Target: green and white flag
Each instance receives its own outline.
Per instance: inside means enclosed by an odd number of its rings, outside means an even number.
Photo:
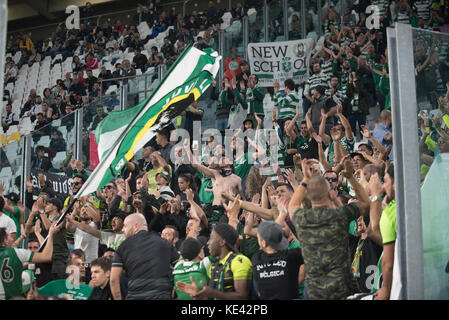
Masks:
[[[283,88],[283,82],[287,79],[293,79],[296,84],[300,84],[306,81],[309,77],[308,70],[309,62],[313,46],[313,39],[303,39],[301,40],[296,40],[279,42],[251,43],[248,46],[248,59],[251,73],[257,75],[261,87],[273,87],[273,79],[278,81]]]
[[[220,67],[219,63],[221,58],[218,53],[210,49],[200,50],[190,45],[182,54],[168,72],[153,94],[148,98],[134,107],[124,111],[111,112],[98,126],[95,133],[98,146],[98,153],[100,162],[83,186],[76,195],[77,198],[91,193],[101,188],[117,176],[125,165],[147,142],[151,140],[158,130],[163,128],[188,107],[192,102],[197,100],[207,89],[213,81]]]

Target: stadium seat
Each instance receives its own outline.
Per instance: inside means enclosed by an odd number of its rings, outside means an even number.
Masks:
[[[20,132],[24,134],[27,134],[31,132],[34,128],[32,123],[30,117],[24,117],[21,119],[20,120],[19,124],[20,128]]]
[[[67,154],[65,151],[60,152],[56,153],[55,157],[53,158],[52,163],[55,168],[60,168],[60,167],[62,163],[66,158]]]
[[[139,33],[142,39],[144,39],[148,36],[152,34],[152,27],[151,29],[146,21],[142,21],[137,27],[137,30]]]
[[[250,8],[249,10],[248,8],[247,14],[248,16],[248,20],[249,24],[254,24],[256,22],[257,16],[257,10],[254,8]]]
[[[38,144],[38,145],[42,145],[46,147],[49,147],[50,143],[50,136],[44,135],[46,136],[43,136],[39,139]]]
[[[58,124],[58,129],[61,133],[63,138],[65,139],[67,134],[67,127],[65,126],[59,126]],[[55,121],[59,121],[60,124],[60,120],[59,119]],[[53,123],[54,125],[54,122]]]
[[[108,89],[105,94],[107,95],[111,94],[111,93],[116,91],[118,89],[117,85],[111,85]]]
[[[12,171],[11,167],[6,167],[2,168],[0,172],[0,176],[10,177],[12,175]],[[9,160],[9,157],[8,158]]]

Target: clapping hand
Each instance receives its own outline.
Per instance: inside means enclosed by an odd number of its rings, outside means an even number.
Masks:
[[[344,169],[342,173],[344,174],[342,175],[348,179],[354,178],[353,177],[353,171],[354,173],[353,165],[351,161],[352,160],[346,159],[344,162]]]
[[[360,126],[362,130],[361,131],[362,136],[366,138],[367,139],[369,139],[371,136],[370,130],[364,125],[362,125]]]
[[[237,195],[232,202],[232,203],[227,204],[223,203],[223,207],[224,207],[229,218],[233,218],[237,219],[238,215],[240,211],[240,195]]]

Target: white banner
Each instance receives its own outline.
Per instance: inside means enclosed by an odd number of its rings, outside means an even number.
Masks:
[[[312,49],[314,41],[311,39],[305,39],[301,40],[296,40],[280,42],[252,43],[248,44],[248,58],[251,73],[257,75],[259,79],[259,85],[263,87],[273,87],[273,80],[277,80],[282,87],[285,80],[290,78],[294,80],[295,84],[300,84],[305,82],[309,78],[308,68]]]

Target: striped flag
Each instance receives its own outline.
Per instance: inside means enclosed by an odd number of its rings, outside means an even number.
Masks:
[[[95,134],[98,145],[98,154],[100,162],[83,186],[76,195],[77,198],[87,195],[103,187],[120,173],[125,164],[155,135],[158,130],[165,127],[194,101],[198,100],[200,96],[204,93],[213,81],[219,69],[219,63],[221,58],[218,53],[210,49],[200,50],[191,46],[185,50],[172,67],[152,95],[136,106],[124,111],[111,112],[97,127]]]

